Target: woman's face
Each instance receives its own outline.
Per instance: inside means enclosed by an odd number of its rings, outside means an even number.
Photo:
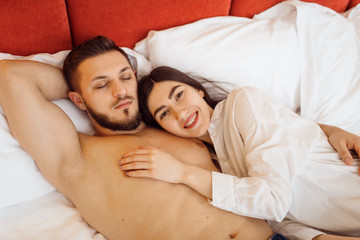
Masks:
[[[182,137],[200,137],[207,133],[210,122],[211,115],[213,110],[206,102],[203,98],[204,94],[203,92],[183,83],[172,81],[162,81],[155,84],[148,98],[148,106],[152,115],[159,125],[167,131]]]

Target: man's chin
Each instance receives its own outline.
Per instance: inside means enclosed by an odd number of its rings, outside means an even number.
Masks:
[[[110,120],[107,116],[99,114],[91,114],[92,117],[98,125],[104,128],[114,131],[130,131],[135,129],[140,125],[141,121],[141,116],[134,116],[130,118],[129,117],[125,120],[121,121],[114,121]]]
[[[87,106],[87,110],[89,114],[96,123],[100,126],[107,129],[114,131],[130,131],[135,129],[140,125],[141,121],[141,115],[139,111],[135,111],[134,115],[130,114],[130,109],[128,109],[122,110],[122,114],[120,116],[114,117],[116,116],[109,117],[108,115],[104,114],[98,112],[93,110],[91,107]],[[120,121],[116,120],[118,119],[123,119]]]
[[[140,125],[141,121],[141,119],[139,120],[135,117],[134,119],[121,123],[118,124],[117,130],[124,131],[129,131],[134,130]]]

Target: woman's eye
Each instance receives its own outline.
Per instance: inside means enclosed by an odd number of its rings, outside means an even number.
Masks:
[[[164,111],[160,116],[160,120],[164,118],[164,116],[165,118],[168,113],[168,110]]]
[[[177,100],[182,96],[183,92],[184,91],[182,91],[178,93],[175,97],[176,101]]]

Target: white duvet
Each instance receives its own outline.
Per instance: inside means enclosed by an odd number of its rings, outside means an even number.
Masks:
[[[302,115],[322,123],[337,125],[353,132],[360,133],[360,39],[360,5],[343,14],[339,14],[329,9],[316,4],[304,3],[296,1],[285,1],[251,19],[235,17],[218,17],[201,20],[191,24],[156,32],[152,31],[147,38],[137,44],[132,52],[138,60],[138,70],[144,74],[149,71],[149,64],[143,56],[147,57],[153,66],[167,65],[189,73],[240,86],[249,85],[265,90]],[[10,134],[5,115],[0,110],[0,239],[101,239],[102,235],[97,233],[83,221],[72,204],[52,187],[40,174],[34,162]],[[67,100],[61,100],[57,102],[70,116],[79,130],[91,134],[93,130],[87,118]],[[31,59],[60,66],[68,51],[53,55],[43,54],[31,56]],[[12,59],[20,57],[0,53],[0,59]],[[227,89],[235,86],[226,85]]]

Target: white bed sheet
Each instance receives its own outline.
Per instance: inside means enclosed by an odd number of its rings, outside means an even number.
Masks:
[[[72,204],[60,193],[51,189],[45,189],[43,193],[33,198],[25,199],[28,201],[17,203],[17,204],[0,209],[0,239],[8,240],[19,239],[55,239],[53,240],[62,239],[96,239],[94,240],[104,239],[104,237],[86,224]],[[312,116],[312,113],[321,113],[321,106],[317,105],[311,105],[311,101],[302,102],[308,98],[309,92],[303,94],[298,93],[297,98],[291,102],[297,103],[301,101],[303,114]],[[356,11],[346,13],[344,16],[354,23],[354,30],[360,37],[360,6],[357,6]],[[168,58],[154,59],[153,64],[157,65],[161,65],[168,60],[176,57],[162,44],[161,48],[170,55]],[[138,49],[149,47],[140,53],[155,56],[152,52],[154,46],[144,46],[148,43],[145,41],[138,45]],[[342,125],[349,130],[359,130],[360,126],[350,126],[346,123]],[[350,101],[356,99],[352,97],[348,102],[350,110],[354,105],[357,106],[355,102]],[[179,62],[193,64],[186,60],[190,57],[186,55],[187,59],[176,58]],[[319,96],[319,92],[312,92],[314,98]],[[358,81],[352,86],[358,86],[360,79],[356,77]],[[146,65],[145,74],[149,69],[150,66]],[[312,65],[309,62],[307,66],[310,70]],[[271,10],[276,13],[276,7]],[[176,65],[172,67],[177,67],[181,70],[184,70]],[[311,85],[306,87],[311,90]],[[330,109],[325,109],[325,114]],[[323,119],[321,115],[316,117]],[[320,87],[315,89],[321,91]],[[296,82],[296,89],[299,85]],[[8,58],[13,58],[9,54]],[[293,107],[297,110],[297,105]],[[336,14],[330,10],[330,13]],[[331,121],[328,123],[337,123]],[[359,48],[355,51],[359,52]],[[58,64],[54,61],[54,65]],[[173,42],[168,43],[173,45]],[[360,91],[360,88],[355,89]],[[358,110],[354,112],[358,113]]]
[[[5,240],[16,240],[20,239],[35,240],[67,240],[71,239],[88,240],[98,240],[105,239],[102,235],[98,233],[83,220],[72,203],[60,193],[56,191],[54,191],[35,199],[31,200],[17,205],[5,208],[0,211],[0,239]]]

